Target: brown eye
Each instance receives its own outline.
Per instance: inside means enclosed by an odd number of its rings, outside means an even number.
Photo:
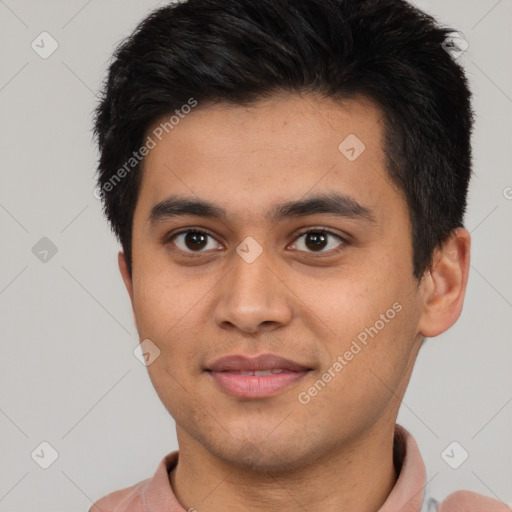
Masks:
[[[203,249],[214,249],[218,248],[218,244],[210,241],[209,239],[214,240],[212,236],[205,232],[196,230],[187,230],[176,234],[170,238],[170,242],[177,246],[182,251],[186,253],[194,253],[207,252]]]
[[[294,244],[294,248],[302,251],[314,253],[325,253],[338,252],[342,249],[346,242],[341,236],[329,231],[323,230],[310,230],[299,235],[297,239],[299,241]],[[331,239],[336,239],[339,241],[337,244],[332,242]],[[327,246],[328,250],[324,250]]]
[[[207,244],[207,235],[203,233],[191,231],[185,234],[184,242],[187,247],[193,250],[199,250],[204,248]]]
[[[305,243],[308,248],[315,251],[318,249],[320,250],[324,248],[327,242],[327,238],[324,233],[311,232],[306,234]]]

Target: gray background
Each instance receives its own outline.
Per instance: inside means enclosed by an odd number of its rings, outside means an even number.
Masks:
[[[163,455],[177,448],[173,422],[154,393],[145,368],[132,354],[138,342],[129,301],[117,267],[117,244],[102,216],[99,202],[93,195],[96,152],[91,136],[91,115],[112,49],[152,9],[166,2],[113,0],[0,0],[0,224],[1,228],[0,273],[1,354],[0,369],[0,512],[87,510],[94,499],[152,476]],[[512,504],[512,378],[511,374],[512,262],[511,87],[511,0],[423,0],[416,3],[465,35],[470,47],[462,57],[475,96],[474,179],[471,186],[467,226],[473,237],[472,265],[464,313],[451,331],[427,341],[421,351],[397,421],[413,432],[423,455],[432,493],[440,499],[461,487],[494,496]],[[60,46],[48,59],[42,59],[30,46],[42,31],[48,31]],[[30,456],[43,440],[50,443],[60,455],[48,469],[42,469]],[[453,470],[440,455],[455,440],[470,454],[467,461]],[[43,236],[53,241],[58,252],[43,263],[31,250]],[[41,461],[50,452],[39,451]]]

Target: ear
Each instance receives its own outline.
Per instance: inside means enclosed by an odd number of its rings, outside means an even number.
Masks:
[[[444,332],[454,324],[461,314],[468,278],[470,262],[470,248],[471,238],[469,232],[464,228],[457,228],[434,254],[432,268],[423,277],[420,285],[423,298],[423,308],[418,327],[420,333],[425,337],[434,337]]]
[[[122,250],[118,254],[118,265],[125,285],[129,295],[133,307],[134,302],[133,301],[133,281],[132,277],[129,272],[128,267],[125,256]]]

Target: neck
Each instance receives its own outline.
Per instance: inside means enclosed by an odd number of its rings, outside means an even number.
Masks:
[[[195,509],[207,512],[223,512],[227,510],[243,510],[249,512],[282,512],[317,509],[320,502],[323,512],[347,512],[356,510],[360,512],[376,512],[383,505],[395,484],[397,477],[393,462],[393,444],[394,422],[384,427],[376,424],[372,430],[361,435],[337,449],[328,451],[324,456],[302,463],[286,472],[276,473],[251,469],[241,469],[218,459],[192,439],[179,432],[178,436],[180,449],[178,463],[170,476],[171,485],[178,500],[186,510]]]

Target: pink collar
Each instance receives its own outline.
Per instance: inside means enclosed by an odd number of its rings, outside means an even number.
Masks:
[[[178,502],[170,484],[169,473],[177,464],[179,451],[174,451],[165,456],[152,477],[133,486],[110,494],[95,503],[89,512],[186,512],[182,505]],[[419,512],[422,506],[426,474],[425,466],[417,445],[411,434],[403,427],[396,424],[393,450],[394,454],[395,465],[399,474],[397,481],[388,498],[378,512]]]

